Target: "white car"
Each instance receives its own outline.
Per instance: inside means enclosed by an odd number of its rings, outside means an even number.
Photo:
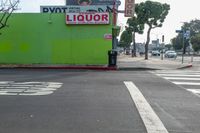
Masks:
[[[166,51],[165,53],[165,57],[168,58],[176,58],[177,57],[177,53],[174,51]]]
[[[154,51],[152,51],[151,55],[154,56],[160,56],[160,52],[156,50]]]

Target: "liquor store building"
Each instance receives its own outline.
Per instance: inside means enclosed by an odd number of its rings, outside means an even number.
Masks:
[[[106,65],[108,62],[108,51],[112,49],[112,13],[109,13],[109,10],[113,7],[109,6],[75,6],[41,6],[41,10],[40,13],[14,13],[10,18],[8,24],[10,26],[1,30],[0,41],[0,63],[3,64],[55,64],[78,65]]]

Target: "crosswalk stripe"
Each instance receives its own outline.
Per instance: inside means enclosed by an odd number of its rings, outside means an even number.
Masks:
[[[190,74],[199,75],[200,73],[200,72],[192,72],[188,71],[184,72],[178,72],[168,71],[166,72],[157,72],[155,73],[164,74],[181,74],[179,73],[184,74]]]
[[[171,82],[178,85],[200,85],[200,83],[192,82]]]
[[[164,77],[164,76],[173,77],[200,77],[200,75],[196,75],[192,74],[194,75],[190,74],[156,74],[156,75]]]
[[[161,77],[172,82],[173,83],[177,85],[179,85],[186,89],[188,91],[189,91],[198,96],[200,96],[200,71],[157,71],[155,72],[151,72],[154,73],[156,75]],[[197,86],[193,88],[193,87],[190,88],[189,86]]]
[[[187,89],[187,90],[192,92],[196,94],[200,94],[200,89]]]
[[[187,80],[191,81],[189,80],[195,81],[199,81],[200,79],[200,78],[191,78],[177,77],[162,77],[169,80]]]

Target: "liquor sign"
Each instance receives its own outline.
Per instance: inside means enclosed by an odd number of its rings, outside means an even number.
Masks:
[[[105,12],[107,13],[88,13],[84,12],[86,13],[67,13],[66,16],[66,24],[109,24],[109,13]]]
[[[125,11],[124,16],[127,17],[133,17],[134,16],[135,8],[135,0],[125,0]]]
[[[43,13],[70,13],[85,12],[112,12],[113,8],[112,10],[113,6],[97,5],[99,6],[41,6],[40,8],[40,12]]]
[[[66,3],[66,5],[77,5],[81,6],[94,5],[113,5],[114,4],[114,0],[67,0]],[[118,0],[116,0],[116,5],[120,6],[119,5],[122,3]]]

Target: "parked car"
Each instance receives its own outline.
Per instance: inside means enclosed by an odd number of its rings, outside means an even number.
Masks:
[[[166,51],[165,53],[165,57],[168,58],[176,58],[177,57],[177,53],[174,51]]]
[[[160,56],[160,52],[157,50],[153,51],[152,51],[151,55],[154,56]]]

